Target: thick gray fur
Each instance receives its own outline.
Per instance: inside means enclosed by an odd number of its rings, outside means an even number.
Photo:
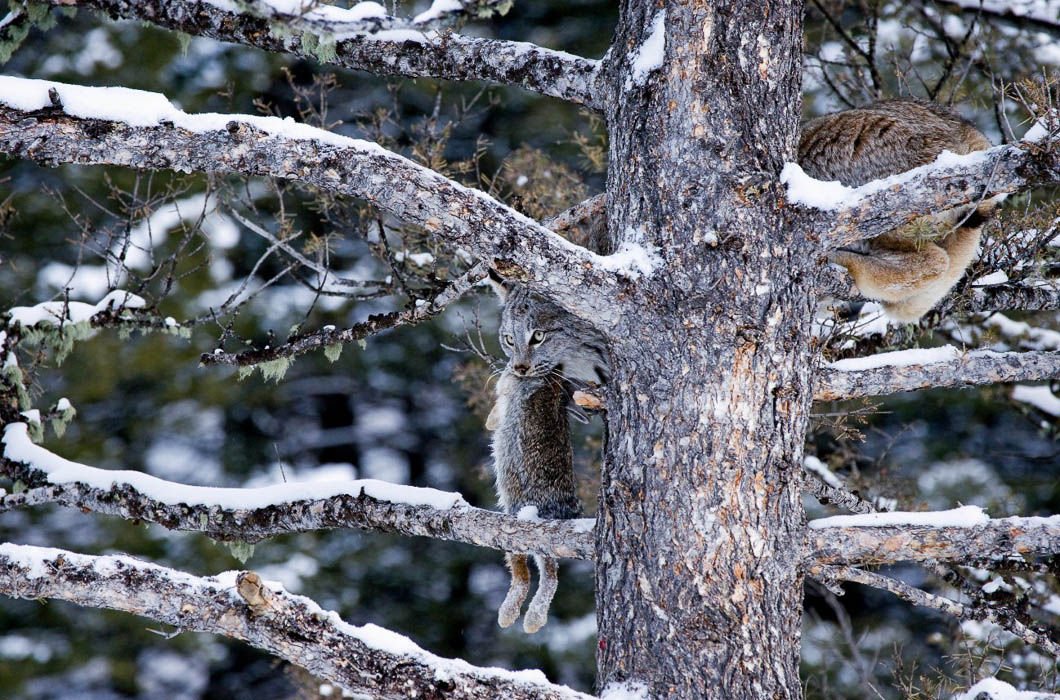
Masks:
[[[571,381],[603,385],[608,379],[608,355],[605,341],[599,332],[586,322],[572,315],[557,305],[529,292],[520,285],[501,285],[494,283],[494,287],[505,301],[499,329],[499,337],[503,351],[510,358],[509,365],[516,373],[529,376],[538,376],[555,370]],[[535,331],[545,334],[540,342],[534,342]]]
[[[558,307],[516,285],[494,284],[505,303],[500,324],[500,344],[510,360],[498,380],[495,405],[487,421],[487,428],[494,431],[492,443],[497,496],[504,511],[514,515],[531,506],[539,518],[568,519],[580,516],[567,409],[574,383],[603,383],[608,377],[607,351],[601,337],[593,328]],[[538,587],[524,617],[524,630],[535,633],[546,623],[548,610],[558,584],[558,561],[552,557],[534,556],[539,575]],[[498,624],[507,628],[518,618],[531,581],[526,555],[508,553],[505,558],[511,573],[511,586],[498,613]]]
[[[581,503],[577,497],[569,426],[567,415],[568,389],[562,378],[550,373],[534,376],[519,376],[508,365],[498,381],[497,398],[491,417],[496,423],[492,443],[497,495],[506,513],[518,514],[525,508],[534,508],[533,512],[523,514],[549,519],[566,519],[578,517]],[[529,633],[536,632],[545,624],[549,607],[557,586],[558,561],[548,557],[534,556],[539,575],[538,588],[524,618],[524,629]],[[498,624],[507,628],[517,619],[529,587],[528,555],[509,553],[505,557],[511,573],[511,586],[498,614]]]

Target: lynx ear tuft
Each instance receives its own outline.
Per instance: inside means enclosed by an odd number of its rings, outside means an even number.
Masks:
[[[488,274],[487,281],[503,303],[507,299],[512,283],[507,281],[499,275],[496,271],[491,268]]]

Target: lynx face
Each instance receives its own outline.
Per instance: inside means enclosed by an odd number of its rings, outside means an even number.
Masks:
[[[546,375],[554,370],[571,380],[588,383],[604,384],[608,377],[608,365],[606,347],[600,334],[585,322],[573,316],[558,306],[530,293],[520,286],[513,286],[505,290],[505,305],[502,313],[499,334],[501,347],[509,359],[509,366],[514,374],[521,377]]]

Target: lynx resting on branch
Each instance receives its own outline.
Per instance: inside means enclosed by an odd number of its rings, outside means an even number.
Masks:
[[[905,99],[882,102],[817,118],[804,125],[799,146],[799,164],[808,175],[820,180],[837,180],[851,188],[932,162],[944,149],[961,155],[991,147],[982,132],[947,109],[934,103]],[[998,201],[991,199],[931,215],[865,242],[859,249],[839,249],[831,259],[847,268],[862,294],[881,301],[889,316],[900,321],[915,322],[935,305],[959,279],[976,253],[983,225]]]

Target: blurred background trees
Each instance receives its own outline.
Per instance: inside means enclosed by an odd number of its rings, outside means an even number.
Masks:
[[[367,477],[461,492],[474,506],[494,504],[484,419],[488,406],[497,304],[486,292],[470,296],[431,322],[399,329],[346,348],[334,362],[317,352],[297,359],[279,382],[224,366],[199,366],[199,354],[274,344],[296,331],[351,324],[430,296],[469,265],[459,252],[438,248],[423,232],[398,225],[365,206],[288,183],[69,166],[49,170],[15,159],[0,161],[0,295],[4,308],[66,298],[96,302],[114,285],[133,292],[192,330],[190,336],[104,332],[77,344],[61,366],[52,352],[19,359],[34,374],[37,405],[50,406],[67,396],[79,413],[61,438],[49,432],[45,445],[68,458],[107,468],[136,469],[186,484],[237,486],[334,477]],[[161,92],[188,112],[263,113],[286,116],[375,141],[468,184],[488,190],[532,217],[545,218],[602,190],[607,135],[588,112],[513,88],[379,78],[98,16],[54,11],[55,26],[34,29],[4,66],[4,73],[90,85],[118,85]],[[508,581],[500,553],[458,544],[348,531],[283,536],[255,546],[245,565],[357,623],[372,622],[398,631],[436,653],[486,665],[541,668],[553,680],[589,691],[594,675],[595,631],[590,564],[566,562],[550,624],[537,636],[497,629],[494,615]],[[952,103],[998,144],[1022,135],[1026,114],[1012,97],[1027,93],[1025,79],[1049,86],[1060,62],[1060,20],[1019,18],[953,2],[813,2],[807,4],[803,109],[807,117],[876,99],[910,95]],[[837,419],[838,407],[822,405],[809,451],[869,497],[891,499],[904,509],[984,504],[993,516],[1060,512],[1058,411],[1012,399],[1010,386],[963,391],[940,390],[857,405],[855,418]],[[303,674],[240,644],[203,635],[170,633],[128,615],[6,599],[0,605],[0,696],[15,698],[313,698],[321,689]],[[950,680],[967,685],[985,672],[1056,688],[1056,660],[1041,657],[987,626],[957,625],[940,615],[915,610],[881,592],[849,586],[843,599],[812,585],[807,600],[803,661],[807,698],[938,697]],[[237,553],[206,538],[47,506],[0,514],[2,540],[96,553],[124,551],[203,576],[241,566]],[[598,57],[607,49],[617,10],[608,1],[517,1],[508,15],[463,29]],[[1017,342],[988,323],[968,323],[958,297],[924,326],[858,340],[858,354],[915,342],[926,346],[974,332],[993,332],[999,345]],[[1058,233],[1054,191],[1009,201],[1003,228]],[[596,422],[582,430],[578,457],[586,507],[595,508]],[[996,587],[997,596],[1050,598],[1051,590],[1026,591],[1015,573]],[[1056,331],[1057,311],[1010,317]],[[1055,277],[1057,248],[1044,245],[1036,268]],[[810,518],[827,511],[807,500]]]

